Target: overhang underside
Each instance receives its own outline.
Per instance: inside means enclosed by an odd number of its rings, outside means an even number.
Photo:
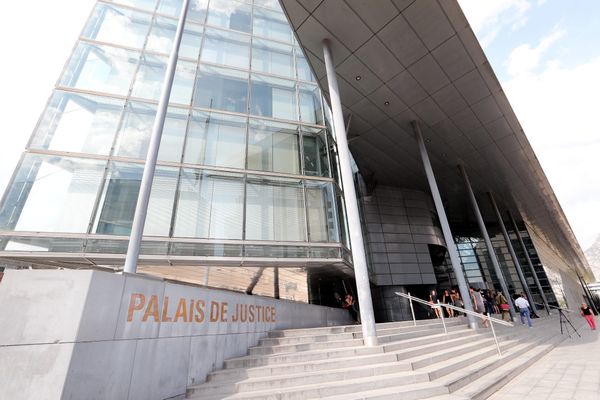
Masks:
[[[556,197],[506,96],[457,1],[453,0],[330,0],[280,0],[289,20],[326,97],[328,90],[323,55],[323,39],[330,40],[347,127],[350,149],[363,176],[378,183],[427,191],[428,186],[410,124],[414,119],[420,122],[440,189],[451,220],[473,220],[472,214],[457,165],[462,163],[468,171],[486,221],[495,222],[493,211],[484,193],[492,192],[500,206],[518,216],[546,242],[568,266],[591,279],[591,271]]]

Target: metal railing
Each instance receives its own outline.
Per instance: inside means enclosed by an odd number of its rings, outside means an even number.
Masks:
[[[437,309],[440,311],[439,315],[446,335],[448,333],[443,310],[444,308],[449,309],[477,317],[485,321],[488,321],[492,332],[499,356],[503,356],[494,327],[494,323],[506,326],[514,327],[513,323],[498,319],[490,316],[489,313],[482,314],[449,304],[443,304],[438,301],[437,304],[412,296],[408,293],[395,292],[395,294],[409,300],[410,307],[413,320],[413,325],[416,326],[416,321],[413,304],[414,301],[425,306],[429,307],[433,310]]]

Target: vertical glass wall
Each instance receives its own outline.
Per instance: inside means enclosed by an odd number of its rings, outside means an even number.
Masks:
[[[161,240],[240,240],[270,243],[284,242],[299,246],[340,245],[344,238],[340,185],[337,181],[336,147],[325,121],[323,100],[315,80],[277,1],[192,0],[186,23],[159,154],[144,235]],[[118,0],[98,1],[38,123],[27,150],[0,207],[0,232],[37,232],[81,234],[82,238],[129,235],[154,116],[183,0]],[[242,254],[239,249],[210,251],[169,246],[176,254]],[[338,254],[342,253],[285,248],[280,254]],[[123,252],[124,246],[101,246],[83,241],[84,248]]]

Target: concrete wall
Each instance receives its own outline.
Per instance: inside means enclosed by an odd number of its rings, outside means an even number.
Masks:
[[[368,249],[372,270],[372,277],[377,286],[394,285],[418,285],[422,284],[435,285],[436,280],[429,251],[428,244],[433,244],[445,246],[441,230],[434,224],[435,210],[433,203],[429,195],[423,192],[383,186],[377,186],[373,194],[363,198],[363,208],[367,225],[367,239]]]
[[[221,368],[225,359],[243,355],[271,330],[278,329],[323,326],[350,323],[348,313],[344,310],[183,285],[137,275],[122,275],[96,271],[52,270],[8,270],[0,285],[0,399],[164,399],[184,396],[186,386],[203,382],[208,372]]]

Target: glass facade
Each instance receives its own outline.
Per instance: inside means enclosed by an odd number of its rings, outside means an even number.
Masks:
[[[277,1],[192,0],[182,41],[151,194],[142,254],[181,256],[323,258],[341,259],[344,252],[341,187],[337,180],[336,145],[325,122],[323,97]],[[150,136],[182,0],[119,0],[98,1],[39,121],[0,208],[0,245],[11,251],[62,251],[121,254],[126,250]]]

